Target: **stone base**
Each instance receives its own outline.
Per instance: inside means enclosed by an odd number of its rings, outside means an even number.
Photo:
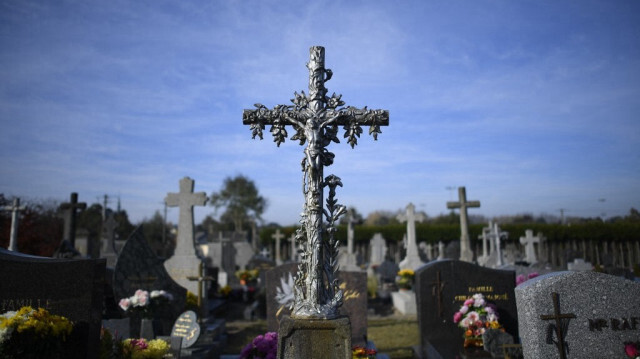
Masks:
[[[311,359],[352,359],[351,338],[351,325],[348,317],[345,316],[334,319],[295,319],[288,317],[284,317],[280,322],[278,334],[278,353],[277,358],[282,359],[296,359],[300,358]]]
[[[402,314],[407,315],[416,315],[417,313],[416,301],[415,292],[411,290],[401,290],[398,292],[391,292],[394,307]]]
[[[186,277],[196,277],[200,275],[199,270],[201,260],[196,255],[175,255],[164,262],[164,266],[168,273],[174,281],[194,294],[198,295],[198,281],[191,281]]]

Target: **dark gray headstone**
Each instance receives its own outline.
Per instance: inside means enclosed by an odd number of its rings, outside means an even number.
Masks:
[[[386,259],[376,268],[376,271],[379,275],[382,283],[395,283],[395,281],[397,274],[400,269],[398,265],[394,262]]]
[[[640,284],[623,278],[590,271],[568,271],[547,274],[530,280],[517,287],[515,291],[520,322],[520,333],[525,356],[532,358],[624,358],[624,342],[638,342],[640,327]]]
[[[484,350],[490,353],[493,358],[504,358],[504,352],[503,345],[509,345],[514,343],[514,338],[509,334],[500,330],[496,329],[488,329],[482,336],[484,346]]]
[[[53,314],[64,316],[75,323],[73,332],[69,340],[76,349],[73,354],[80,358],[97,358],[101,321],[105,272],[106,262],[102,259],[87,259],[67,260],[46,258],[26,255],[5,250],[0,247],[0,313],[17,310],[24,306],[41,307],[46,309]]]
[[[421,342],[420,355],[425,358],[456,358],[463,350],[463,330],[453,320],[454,313],[458,311],[466,299],[477,293],[482,293],[487,301],[496,305],[498,310],[499,321],[504,327],[506,332],[517,338],[518,333],[517,312],[514,295],[515,279],[515,271],[495,270],[456,260],[442,260],[428,263],[416,272],[416,285],[415,289]]]
[[[144,238],[141,227],[138,227],[126,242],[119,255],[114,272],[113,284],[114,298],[117,302],[123,298],[132,296],[136,290],[141,289],[149,291],[158,290],[164,290],[173,296],[173,300],[158,313],[155,319],[161,319],[163,324],[161,332],[168,331],[177,317],[184,311],[186,298],[186,289],[177,284],[168,274],[161,259],[157,257]],[[132,320],[132,333],[136,334],[136,323]]]
[[[348,316],[351,322],[352,344],[365,344],[365,337],[367,333],[367,277],[366,272],[346,272],[340,271],[338,276],[344,295],[343,305],[340,309],[340,314]],[[279,324],[283,317],[291,315],[291,311],[288,306],[293,300],[293,283],[297,270],[298,263],[287,263],[269,270],[266,274],[267,331],[278,331]]]
[[[172,329],[171,333],[171,337],[182,337],[181,348],[186,348],[190,347],[195,344],[198,339],[200,335],[200,326],[197,321],[197,316],[195,312],[191,311],[186,311],[179,316],[176,320]]]

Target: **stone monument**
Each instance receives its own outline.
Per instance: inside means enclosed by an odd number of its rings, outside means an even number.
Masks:
[[[174,255],[163,264],[170,276],[180,285],[195,294],[198,290],[198,286],[197,282],[191,281],[187,278],[200,275],[199,267],[201,260],[196,254],[194,243],[194,229],[193,206],[204,206],[207,200],[207,195],[203,192],[194,193],[194,180],[188,177],[185,177],[179,181],[180,193],[168,193],[165,199],[167,206],[172,207],[179,207],[178,236]]]
[[[276,265],[280,265],[282,264],[281,253],[281,241],[285,236],[280,231],[280,229],[277,229],[275,233],[271,236],[274,240],[275,246],[275,259]]]
[[[520,244],[525,245],[525,261],[530,264],[534,264],[538,262],[534,245],[536,243],[540,243],[539,237],[533,237],[533,230],[525,230],[525,237],[520,237]]]
[[[399,263],[400,269],[408,269],[415,270],[425,264],[421,259],[418,250],[416,242],[415,222],[416,220],[421,221],[425,219],[422,214],[416,214],[414,205],[410,202],[406,209],[406,214],[401,214],[396,218],[401,222],[407,222],[407,234],[406,257]]]
[[[70,243],[71,247],[75,247],[76,225],[76,209],[82,210],[86,209],[86,203],[83,202],[81,203],[78,202],[78,194],[74,192],[70,196],[70,202],[64,203],[61,204],[60,208],[63,212],[64,221],[64,225],[63,240],[66,240]]]
[[[458,187],[459,198],[459,202],[447,202],[447,208],[451,209],[460,208],[461,239],[460,242],[460,261],[473,262],[473,252],[471,248],[468,231],[468,219],[467,208],[480,208],[480,201],[467,201],[466,196],[466,191],[465,187]]]
[[[12,251],[18,251],[17,242],[18,229],[19,221],[19,212],[25,209],[25,207],[20,205],[20,198],[14,198],[12,205],[8,206],[4,206],[0,208],[0,210],[5,211],[9,211],[12,213],[12,217],[10,233],[10,241],[8,249]]]
[[[334,175],[324,176],[324,167],[333,164],[335,155],[325,148],[332,142],[338,142],[338,126],[343,126],[348,144],[354,148],[365,124],[370,126],[369,132],[376,140],[382,126],[388,125],[388,111],[361,109],[349,106],[345,107],[340,95],[326,96],[327,92],[324,83],[332,77],[332,71],[325,68],[324,47],[316,46],[310,48],[310,59],[307,65],[309,72],[309,94],[296,92],[291,105],[277,105],[271,110],[259,103],[251,110],[244,110],[243,123],[250,126],[253,136],[262,138],[265,125],[270,125],[274,141],[279,146],[288,136],[285,126],[291,126],[296,132],[290,139],[299,141],[300,146],[307,143],[302,161],[303,177],[303,191],[305,202],[301,223],[296,235],[296,241],[301,244],[300,261],[296,278],[293,310],[290,318],[284,318],[280,325],[278,348],[278,358],[302,358],[351,357],[351,340],[349,318],[339,315],[338,309],[344,299],[337,279],[339,242],[335,237],[337,220],[346,212],[346,207],[337,203],[335,187],[342,186],[340,178]],[[330,191],[326,200],[327,209],[323,209],[325,186]],[[325,217],[328,223],[324,225]]]
[[[356,255],[354,251],[354,224],[358,223],[354,220],[353,210],[348,210],[347,214],[348,218],[347,233],[347,246],[346,251],[340,252],[340,269],[344,271],[361,271],[361,269],[357,263],[357,259]]]

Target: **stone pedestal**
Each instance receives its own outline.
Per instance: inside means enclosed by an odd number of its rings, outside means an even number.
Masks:
[[[394,307],[403,315],[416,315],[417,313],[416,301],[415,292],[411,290],[399,290],[401,291],[391,293]]]
[[[351,327],[349,319],[347,316],[334,319],[296,319],[288,317],[284,317],[281,321],[278,333],[278,359],[295,359],[299,358],[314,359],[348,359],[352,358],[351,342]]]

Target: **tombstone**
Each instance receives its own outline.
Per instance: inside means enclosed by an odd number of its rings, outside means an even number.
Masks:
[[[116,301],[134,294],[139,289],[150,291],[155,290],[164,290],[173,296],[173,301],[157,315],[162,322],[162,331],[168,331],[175,319],[184,309],[186,301],[186,290],[173,280],[167,272],[163,263],[155,254],[144,238],[142,227],[138,227],[126,242],[117,259],[113,277],[113,287],[114,297]],[[131,324],[131,333],[137,333],[139,327],[137,320],[133,320]]]
[[[468,217],[467,208],[480,208],[480,201],[467,201],[466,196],[466,191],[465,187],[458,187],[459,198],[459,202],[447,202],[447,208],[450,209],[460,208],[461,237],[460,242],[460,260],[468,262],[473,262],[473,252],[471,248],[468,231]]]
[[[418,245],[421,260],[424,259],[424,263],[432,260],[433,259],[432,246],[430,243],[422,242]]]
[[[281,253],[280,248],[281,250],[281,241],[285,236],[281,233],[279,229],[277,229],[275,233],[271,236],[274,240],[275,246],[275,259],[276,265],[280,265],[282,264]]]
[[[249,262],[254,255],[255,254],[251,243],[244,241],[235,241],[231,244],[233,247],[233,252],[235,253],[234,266],[242,270],[247,268]]]
[[[439,240],[438,245],[438,255],[436,259],[438,260],[442,260],[445,259],[445,246],[443,242]]]
[[[193,206],[204,206],[207,200],[207,195],[203,192],[194,193],[194,180],[188,177],[185,177],[179,181],[180,193],[168,193],[165,202],[168,207],[179,207],[178,236],[174,255],[165,262],[164,265],[171,277],[181,286],[194,293],[198,291],[197,283],[188,280],[187,277],[199,275],[199,265],[201,260],[196,254],[194,244],[194,229]]]
[[[490,239],[490,234],[492,230],[492,223],[490,222],[488,227],[484,227],[481,234],[477,238],[482,240],[482,255],[477,257],[477,261],[479,265],[483,266],[487,266],[490,256],[495,253],[495,242]]]
[[[415,221],[421,221],[425,219],[421,213],[415,214],[415,208],[413,204],[409,203],[406,208],[406,213],[398,215],[397,218],[400,222],[407,222],[407,228],[406,237],[407,235],[406,255],[399,265],[401,269],[408,269],[415,270],[425,264],[420,258],[416,241]]]
[[[0,247],[0,313],[19,310],[23,306],[41,307],[47,309],[50,313],[63,316],[74,322],[74,329],[67,342],[73,349],[73,357],[94,359],[98,359],[98,353],[103,303],[105,270],[106,264],[104,259],[61,260],[27,255],[5,250]]]
[[[387,249],[386,240],[383,238],[381,233],[375,233],[369,244],[370,248],[370,253],[369,266],[374,267],[379,265],[385,260],[388,248]]]
[[[277,331],[281,320],[292,313],[289,307],[293,302],[293,289],[298,263],[286,263],[267,271],[266,276],[267,325],[267,331]],[[352,327],[351,333],[353,345],[364,345],[367,332],[367,300],[366,273],[362,271],[353,272],[341,271],[338,276],[340,286],[344,292],[344,303],[340,310],[342,314],[348,316]]]
[[[530,264],[534,264],[538,262],[534,245],[536,242],[539,246],[540,241],[540,237],[533,237],[533,230],[525,230],[525,237],[520,237],[520,244],[525,245],[525,256],[524,260]]]
[[[113,212],[107,216],[107,218],[103,224],[103,247],[101,251],[101,257],[107,259],[107,267],[114,267],[117,257],[117,253],[115,242],[115,229],[117,228],[118,224],[114,217]]]
[[[340,270],[349,271],[360,271],[361,269],[358,265],[358,261],[356,255],[354,251],[354,224],[358,223],[353,219],[353,212],[350,208],[347,213],[348,218],[347,231],[347,247],[340,247],[339,256],[339,266]]]
[[[523,350],[527,358],[625,358],[625,342],[638,342],[638,329],[640,329],[640,317],[637,312],[640,307],[640,284],[625,279],[591,271],[567,271],[552,273],[532,279],[517,287],[515,291]]]
[[[10,237],[10,241],[8,249],[11,251],[18,251],[17,240],[18,236],[19,218],[19,212],[24,210],[25,208],[24,206],[20,206],[20,198],[14,198],[12,205],[0,207],[0,211],[10,211],[12,220],[11,219]]]
[[[76,209],[82,210],[86,209],[86,203],[83,202],[81,203],[78,202],[78,194],[74,192],[70,196],[70,202],[60,204],[60,208],[63,213],[64,222],[63,239],[68,241],[72,247],[75,247],[76,225]]]
[[[593,270],[593,266],[590,262],[586,262],[584,259],[580,258],[576,258],[573,262],[567,264],[568,270],[571,271],[589,271]]]
[[[504,259],[502,249],[502,243],[501,245],[502,238],[508,239],[509,232],[501,231],[497,222],[494,222],[491,226],[491,221],[490,223],[492,230],[490,234],[491,241],[495,250],[495,256],[490,254],[491,257],[488,262],[488,266],[492,266],[494,268],[501,268],[504,264]]]
[[[463,351],[463,331],[453,320],[454,313],[458,311],[466,299],[477,293],[482,293],[487,301],[494,303],[498,310],[499,321],[504,327],[507,333],[511,334],[514,338],[518,338],[517,311],[514,295],[515,279],[515,272],[486,268],[469,263],[455,260],[443,260],[426,264],[416,274],[416,298],[418,313],[418,322],[421,340],[419,356],[423,358],[455,358]]]

